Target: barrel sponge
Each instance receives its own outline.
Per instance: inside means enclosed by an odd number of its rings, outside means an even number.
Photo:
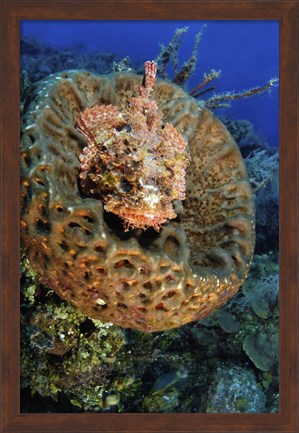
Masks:
[[[142,77],[131,73],[119,73],[102,76],[83,71],[73,70],[51,75],[36,85],[24,115],[24,127],[21,140],[21,234],[22,246],[41,282],[58,293],[61,297],[79,308],[90,317],[146,332],[160,331],[178,327],[191,321],[201,319],[228,301],[236,292],[246,277],[252,259],[254,244],[254,204],[245,166],[237,146],[225,127],[211,112],[198,106],[197,102],[179,87],[167,81],[157,80],[152,94],[166,123],[172,124],[187,142],[191,161],[186,174],[186,200],[175,202],[177,218],[168,222],[159,233],[152,229],[124,231],[117,218],[105,211],[101,200],[85,196],[78,180],[80,165],[79,156],[87,141],[75,126],[81,112],[91,106],[113,104],[121,109],[134,94],[135,86],[142,84]]]

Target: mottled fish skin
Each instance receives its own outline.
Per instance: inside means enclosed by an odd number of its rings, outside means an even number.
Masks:
[[[83,111],[76,124],[77,128],[87,138],[87,145],[79,156],[81,162],[79,175],[81,187],[86,196],[98,198],[103,202],[105,210],[121,217],[125,231],[132,229],[147,229],[153,227],[157,232],[170,219],[176,218],[173,201],[185,199],[186,182],[185,176],[189,158],[185,150],[187,143],[170,123],[162,124],[162,117],[154,100],[151,95],[155,81],[157,66],[155,62],[145,62],[145,81],[143,86],[136,86],[136,96],[129,99],[126,107],[120,111],[116,105],[96,105]]]

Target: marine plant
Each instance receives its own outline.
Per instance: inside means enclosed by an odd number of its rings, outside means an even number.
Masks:
[[[249,335],[244,339],[243,346],[244,350],[257,368],[263,371],[270,371],[273,366],[278,363],[279,349],[279,343],[278,330],[270,334],[270,333],[263,332],[261,331],[254,335]]]

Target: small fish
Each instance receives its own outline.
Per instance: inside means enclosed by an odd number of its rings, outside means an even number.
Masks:
[[[150,395],[154,395],[159,393],[170,387],[176,383],[180,378],[180,374],[177,372],[170,372],[162,375],[157,378],[154,384],[153,388]]]

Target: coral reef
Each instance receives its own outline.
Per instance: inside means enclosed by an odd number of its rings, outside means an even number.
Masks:
[[[278,303],[279,293],[279,267],[276,256],[272,251],[271,253],[260,255],[255,255],[253,261],[250,274],[250,278],[248,278],[235,298],[231,301],[239,311],[243,311],[246,309],[251,307],[257,316],[264,318],[267,318],[272,308]]]
[[[89,53],[81,46],[75,46],[72,48],[61,50],[57,49],[41,44],[37,39],[21,38],[20,44],[21,56],[20,61],[21,71],[25,71],[33,82],[40,80],[52,73],[68,69],[85,69],[100,74],[104,74],[112,72],[116,67],[116,70],[123,65],[130,63],[114,54],[105,52]]]
[[[249,335],[244,339],[243,348],[256,367],[263,371],[270,371],[274,364],[278,362],[279,343],[278,336],[278,331],[270,335],[262,332],[255,335]]]
[[[64,399],[68,399],[71,404],[87,411],[98,411],[108,406],[116,405],[116,396],[122,395],[115,383],[115,375],[125,378],[120,361],[120,355],[126,342],[125,336],[120,328],[97,321],[91,321],[79,310],[69,304],[61,303],[52,293],[47,293],[47,303],[43,304],[40,300],[46,294],[44,288],[36,289],[35,309],[26,299],[23,303],[22,330],[22,352],[21,363],[22,375],[21,386],[25,388],[30,387],[33,393],[45,397],[50,397],[55,401],[60,401],[62,394]]]
[[[27,411],[35,411],[43,402],[43,398],[52,397],[44,403],[48,411],[57,412],[61,406],[68,412],[84,411],[103,412],[204,412],[217,409],[210,403],[219,401],[220,377],[227,377],[226,385],[238,384],[246,389],[246,401],[230,399],[236,411],[250,411],[253,407],[248,405],[248,401],[256,401],[256,382],[265,399],[264,412],[277,412],[278,378],[278,366],[273,344],[277,344],[277,298],[273,301],[267,320],[255,314],[249,305],[239,308],[239,302],[242,298],[241,292],[229,304],[200,322],[162,333],[141,333],[131,330],[122,330],[111,325],[89,319],[78,309],[67,304],[52,292],[39,284],[36,274],[31,268],[27,259],[23,257],[22,264],[23,273],[22,308],[22,386],[25,394],[22,406]],[[274,266],[265,257],[256,261],[248,281],[263,274]],[[253,386],[247,388],[240,379],[247,377],[249,362],[252,369],[247,378]],[[257,335],[266,336],[266,344],[261,344],[261,338],[255,339]],[[261,369],[268,363],[272,358],[272,364],[267,371]],[[255,342],[248,351],[248,343],[254,338]],[[33,396],[28,395],[29,386]],[[26,288],[30,287],[30,297]],[[223,374],[217,374],[218,368]],[[225,370],[232,373],[226,375]],[[235,371],[236,377],[231,376]]]
[[[210,413],[240,413],[244,412],[249,413],[259,413],[265,411],[265,397],[262,391],[259,387],[253,372],[247,369],[234,366],[229,366],[225,365],[218,368],[209,390],[207,412]]]
[[[259,189],[264,188],[278,170],[278,153],[274,153],[273,155],[268,155],[265,150],[258,150],[248,155],[245,161],[247,168],[250,181],[254,192],[257,192]]]
[[[269,251],[275,253],[277,257],[277,263],[278,261],[279,239],[279,182],[278,169],[264,188],[258,191],[255,197],[255,201],[257,210],[256,219],[256,237],[257,241],[256,250],[256,254],[268,254]]]
[[[267,318],[271,307],[277,302],[279,293],[279,275],[277,271],[258,280],[249,279],[248,283],[243,286],[242,291],[245,298],[243,302],[245,301],[245,305],[251,306],[254,311],[258,316],[263,318]],[[239,306],[240,309],[240,303]]]
[[[246,120],[236,120],[222,119],[222,120],[238,144],[248,170],[252,185],[255,190],[256,220],[256,240],[255,253],[259,255],[266,254],[271,251],[278,255],[279,239],[279,156],[278,149],[269,146],[265,141],[265,139],[256,133],[252,124]]]
[[[263,138],[256,133],[251,122],[244,120],[233,121],[226,118],[221,119],[237,142],[245,162],[252,187],[254,192],[256,193],[260,190],[265,189],[268,185],[272,183],[273,195],[278,206],[278,180],[279,158],[279,154],[278,150],[268,145]],[[264,198],[258,202],[259,206],[267,202],[266,197],[262,197]],[[255,198],[259,198],[259,194],[256,194]],[[269,191],[265,194],[269,196]]]
[[[113,72],[125,72],[132,71],[131,59],[127,56],[126,57],[117,62],[118,61],[114,61],[112,65],[112,68]]]
[[[91,317],[148,332],[173,328],[203,317],[229,300],[236,292],[246,277],[252,258],[254,242],[254,210],[252,194],[243,160],[235,143],[223,125],[209,111],[199,108],[195,100],[174,84],[161,80],[156,81],[152,94],[164,124],[170,123],[188,144],[191,161],[186,174],[186,200],[175,203],[176,219],[169,222],[157,236],[148,230],[141,234],[130,230],[126,235],[110,212],[104,212],[101,200],[87,196],[78,185],[80,166],[79,159],[87,140],[74,126],[85,109],[99,105],[115,105],[122,111],[134,94],[136,86],[141,86],[141,77],[126,72],[105,76],[97,76],[87,72],[69,71],[50,76],[36,85],[28,110],[24,115],[25,124],[22,136],[22,183],[21,187],[22,203],[21,217],[22,243],[26,255],[39,275],[41,281]]]
[[[266,151],[267,155],[271,156],[277,152],[277,150],[266,143],[265,139],[262,135],[257,133],[255,129],[253,124],[248,120],[244,119],[237,120],[233,120],[227,117],[222,117],[221,120],[225,125],[237,143],[239,147],[243,157],[245,159],[251,154],[258,151]]]
[[[220,70],[207,73],[192,94],[197,100],[198,107],[179,89],[160,80],[156,82],[151,96],[157,103],[163,124],[169,122],[182,134],[193,152],[193,161],[187,172],[186,203],[174,202],[174,210],[177,215],[159,234],[152,229],[124,231],[122,220],[104,210],[100,200],[80,187],[80,156],[88,143],[75,128],[76,122],[85,110],[97,105],[115,105],[121,111],[126,108],[126,101],[137,96],[135,85],[142,86],[142,78],[124,72],[136,68],[131,62],[108,53],[92,55],[80,54],[80,50],[59,52],[32,42],[21,42],[22,85],[21,89],[22,139],[24,185],[23,218],[29,227],[23,227],[23,243],[26,254],[21,261],[22,309],[21,353],[22,357],[21,412],[185,412],[278,412],[279,396],[277,345],[278,341],[278,178],[275,170],[262,171],[269,181],[254,194],[257,210],[256,230],[257,234],[256,253],[248,278],[234,298],[221,309],[215,311],[215,286],[210,272],[220,277],[220,294],[227,289],[224,282],[230,263],[221,265],[214,255],[207,264],[210,227],[209,215],[215,215],[215,203],[209,179],[209,167],[223,158],[223,170],[229,169],[230,157],[220,154],[217,160],[216,135],[220,144],[231,140],[224,127],[205,110],[202,96],[215,88],[205,86],[220,75]],[[177,306],[162,296],[179,296],[178,302],[186,315],[185,305],[198,310],[205,319],[169,331],[149,333],[123,329],[87,317],[80,309],[66,303],[48,288],[53,279],[64,287],[65,298],[82,308],[81,304],[93,296],[92,307],[97,307],[96,316],[108,309],[107,320],[127,306],[126,326],[146,331],[142,308],[152,309],[165,328],[170,326],[170,314],[164,309]],[[254,130],[250,122],[225,119],[224,124],[237,143],[244,159],[261,151],[265,152],[264,162],[276,154]],[[241,197],[233,199],[226,196],[227,203],[221,204],[224,226],[231,238],[224,250],[231,248],[225,258],[231,257],[236,236],[226,225],[229,219],[223,207],[230,203],[242,205],[242,191],[240,187]],[[115,70],[122,73],[102,78],[80,71],[55,74],[38,83],[33,82],[65,67],[87,69],[102,74]],[[176,75],[178,71],[178,50],[181,41],[179,31],[170,50],[164,47],[164,61],[170,53]],[[191,273],[203,273],[206,283],[203,290],[192,284]],[[197,191],[193,189],[200,179],[200,203],[196,198]],[[260,175],[258,166],[252,165],[255,180]],[[181,318],[173,317],[172,326],[178,326]],[[192,232],[194,220],[199,228],[197,234]],[[197,244],[199,234],[207,236]],[[192,131],[184,130],[190,122]],[[177,97],[175,105],[168,100]],[[211,147],[215,154],[208,157]],[[173,294],[178,286],[180,295]]]
[[[143,403],[143,411],[151,413],[157,412],[158,413],[173,413],[179,404],[178,395],[178,390],[174,388],[166,391],[165,393],[146,396]]]

